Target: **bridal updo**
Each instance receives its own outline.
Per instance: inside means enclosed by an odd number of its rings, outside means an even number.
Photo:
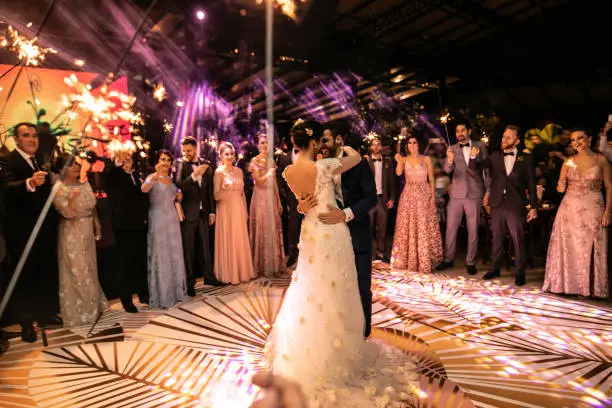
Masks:
[[[308,149],[312,140],[317,141],[321,138],[320,134],[315,134],[312,128],[308,126],[304,120],[298,119],[293,126],[290,131],[290,135],[294,146],[301,149]]]

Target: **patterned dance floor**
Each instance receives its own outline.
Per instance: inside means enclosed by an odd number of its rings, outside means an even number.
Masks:
[[[375,291],[374,338],[414,356],[418,362],[421,390],[417,406],[458,408],[477,407],[612,407],[612,308],[543,294],[534,289],[518,289],[502,283],[437,274],[401,273],[382,263],[375,263],[373,284]],[[198,296],[169,310],[144,310],[137,314],[127,314],[117,305],[105,313],[93,327],[47,330],[47,347],[40,340],[34,344],[22,343],[20,339],[12,340],[9,352],[0,358],[0,407],[198,407],[231,408],[247,407],[256,391],[249,386],[250,375],[263,367],[262,353],[264,344],[289,283],[288,279],[260,280],[239,286],[198,288]]]

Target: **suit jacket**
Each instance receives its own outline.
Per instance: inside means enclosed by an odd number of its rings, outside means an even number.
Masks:
[[[4,188],[4,204],[6,213],[5,224],[5,236],[7,241],[22,245],[26,243],[49,196],[52,189],[49,174],[45,184],[36,188],[35,192],[28,192],[26,185],[26,180],[31,177],[35,172],[17,150],[13,151],[3,156],[0,168],[3,174]],[[39,234],[39,238],[55,240],[57,217],[55,209],[51,207]],[[42,163],[41,158],[36,154],[38,163]]]
[[[518,153],[511,173],[507,175],[503,156],[502,152],[496,151],[489,157],[482,159],[474,159],[470,160],[469,167],[475,170],[480,169],[490,169],[491,185],[489,200],[489,205],[494,208],[499,207],[505,202],[522,209],[527,201],[526,190],[529,194],[529,202],[532,208],[537,209],[538,202],[537,197],[535,174],[535,169],[533,163],[533,156],[530,154],[525,154],[519,151]]]
[[[372,245],[369,211],[376,206],[377,202],[376,188],[373,174],[365,157],[358,165],[342,174],[341,179],[344,208],[350,208],[353,213],[355,218],[348,223],[354,249],[358,251],[371,251]]]
[[[288,185],[282,174],[288,165],[292,164],[291,159],[287,154],[283,153],[275,155],[275,160],[277,168],[276,173],[276,179],[279,193],[279,197],[284,208],[286,208],[286,204],[288,196],[292,194]]]
[[[393,159],[389,157],[383,156],[382,159],[382,198],[385,203],[391,200],[396,202],[397,196],[397,186],[394,167]],[[373,175],[375,178],[375,174],[374,163],[370,156],[366,156],[369,165]]]
[[[206,214],[215,214],[215,202],[213,192],[213,172],[212,167],[208,161],[201,159],[197,160],[200,165],[208,164],[210,166],[202,176],[201,185],[191,177],[193,170],[192,165],[184,163],[182,159],[178,161],[177,171],[175,177],[175,181],[177,185],[182,192],[183,198],[181,203],[185,217],[185,221],[190,222],[196,221],[199,217],[200,209]]]
[[[128,172],[117,166],[114,162],[108,161],[104,171],[108,181],[108,193],[111,205],[111,219],[113,230],[120,231],[139,231],[147,228],[148,210],[148,196],[141,191],[142,184],[142,178],[134,172],[134,180]]]
[[[477,168],[471,169],[466,162],[462,150],[457,143],[450,147],[455,155],[455,159],[453,165],[448,164],[448,160],[444,160],[444,171],[449,174],[452,172],[451,188],[449,194],[449,198],[455,198],[482,199],[489,190],[490,182],[488,174]],[[472,145],[478,147],[480,151],[478,158],[481,160],[487,157],[486,147],[477,141],[471,141]]]

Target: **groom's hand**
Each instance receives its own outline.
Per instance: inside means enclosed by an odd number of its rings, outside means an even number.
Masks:
[[[333,206],[328,206],[328,212],[323,213],[319,214],[318,218],[322,223],[327,224],[335,224],[342,223],[346,222],[346,214],[342,209],[331,207]]]

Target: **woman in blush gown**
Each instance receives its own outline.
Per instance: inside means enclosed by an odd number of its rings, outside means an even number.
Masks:
[[[604,156],[594,153],[590,148],[590,139],[584,131],[578,130],[571,133],[572,146],[577,152],[573,157],[565,161],[561,171],[557,189],[561,193],[565,193],[555,219],[548,250],[545,279],[542,290],[559,294],[569,294],[602,298],[609,298],[607,263],[607,227],[610,223],[610,211],[612,203],[612,186],[610,165]],[[607,193],[605,207],[601,190],[603,181]]]
[[[54,205],[61,217],[58,234],[59,289],[60,307],[64,327],[78,326],[94,322],[107,306],[107,301],[99,282],[98,277],[95,240],[101,240],[101,228],[96,212],[96,198],[88,181],[80,182],[81,160],[65,153],[56,158],[55,166],[59,169],[66,167],[64,178],[59,183],[54,201]]]
[[[298,262],[266,346],[266,355],[274,373],[299,383],[308,399],[310,407],[333,408],[409,407],[414,395],[414,367],[408,358],[364,339],[365,318],[361,307],[354,253],[350,232],[346,223],[327,224],[319,220],[320,214],[339,210],[334,191],[334,178],[362,162],[359,153],[349,147],[343,147],[345,157],[313,160],[320,140],[301,120],[291,130],[294,145],[300,149],[297,160],[282,173],[293,193],[300,197],[314,197],[318,204],[307,211],[302,224]]]
[[[141,188],[144,193],[148,193],[150,202],[148,240],[148,268],[149,302],[150,308],[169,308],[179,302],[187,300],[186,273],[184,262],[179,215],[177,211],[176,201],[181,199],[181,193],[171,180],[170,169],[174,159],[169,151],[161,150],[158,154],[158,159],[155,172],[147,177]]]
[[[259,155],[254,158],[251,163],[251,170],[255,184],[252,199],[251,199],[249,224],[250,230],[250,241],[253,252],[253,264],[255,272],[258,276],[277,277],[286,272],[281,216],[282,210],[279,195],[274,164],[268,157],[268,141],[266,135],[261,135],[258,139]]]
[[[217,279],[224,283],[238,284],[242,282],[247,282],[255,278],[247,225],[246,197],[244,191],[244,178],[242,170],[234,165],[235,153],[233,145],[228,142],[223,142],[219,148],[220,159],[222,164],[216,169],[214,177],[214,197],[217,203],[216,211],[215,244],[215,257],[214,272]]]
[[[428,273],[432,272],[437,265],[441,263],[443,258],[442,241],[437,214],[435,192],[435,181],[433,165],[430,157],[419,154],[419,147],[418,140],[413,136],[408,136],[407,141],[407,157],[396,154],[397,167],[396,172],[398,176],[404,175],[406,183],[399,201],[391,261],[392,266],[398,269]]]

